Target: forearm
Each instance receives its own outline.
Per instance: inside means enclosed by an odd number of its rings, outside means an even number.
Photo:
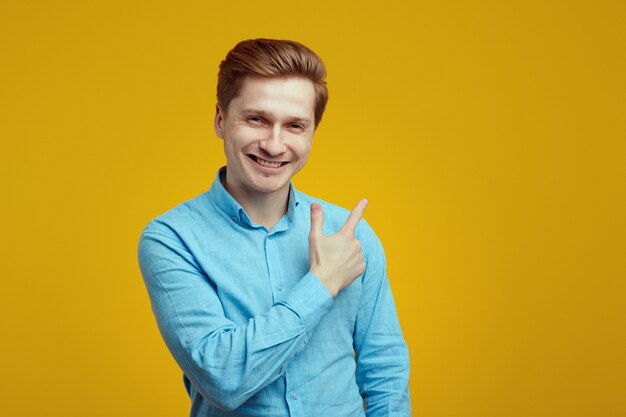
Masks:
[[[276,302],[263,313],[251,317],[245,321],[234,322],[227,317],[216,289],[183,245],[175,240],[160,233],[146,232],[142,237],[139,248],[139,263],[159,328],[168,347],[183,371],[205,398],[215,406],[224,409],[233,409],[280,376],[289,362],[306,345],[309,335],[320,320],[332,307],[333,300],[320,282],[311,274],[307,274],[280,300]]]
[[[305,348],[311,332],[319,320],[328,310],[333,303],[318,297],[310,298],[304,307],[299,301],[304,293],[310,293],[312,288],[317,293],[320,283],[311,282],[316,278],[306,275],[302,281],[286,299],[274,305],[267,313],[250,318],[247,322],[237,325],[233,323],[214,329],[207,328],[206,332],[198,333],[190,343],[171,350],[185,373],[204,397],[218,407],[227,410],[235,409],[257,392],[281,376],[292,359]]]
[[[388,343],[378,351],[376,349],[368,350],[367,355],[362,355],[357,360],[357,377],[359,386],[366,405],[365,410],[367,417],[385,417],[390,416],[407,417],[411,415],[410,395],[408,385],[410,368],[408,350],[403,341],[395,344]]]
[[[305,346],[308,338],[304,327],[294,315],[283,306],[275,306],[266,314],[252,318],[245,324],[228,326],[210,331],[206,334],[200,335],[190,343],[178,349],[171,350],[184,372],[203,396],[215,406],[227,410],[234,410],[254,394],[280,377],[289,363]]]
[[[369,236],[367,258],[367,270],[363,278],[363,287],[355,331],[355,348],[357,360],[356,380],[366,404],[365,412],[368,417],[376,417],[391,416],[406,417],[411,415],[410,397],[408,386],[410,369],[408,348],[404,339],[399,322],[395,304],[386,272],[386,262],[383,249],[373,232]]]
[[[359,326],[359,343],[357,351],[357,369],[356,373],[357,381],[366,404],[366,416],[371,417],[396,416],[411,416],[410,397],[408,386],[410,369],[409,352],[401,331],[391,293],[387,283],[384,283],[378,298],[372,315],[367,326]]]

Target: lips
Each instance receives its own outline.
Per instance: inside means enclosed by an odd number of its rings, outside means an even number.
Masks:
[[[248,155],[251,159],[260,165],[267,168],[278,168],[285,164],[286,164],[286,162],[276,161],[268,161],[264,159],[258,157],[254,155]]]

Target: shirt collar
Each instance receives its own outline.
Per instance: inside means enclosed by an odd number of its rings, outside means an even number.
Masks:
[[[295,210],[299,205],[299,201],[297,195],[298,195],[296,192],[292,182],[290,182],[289,202],[288,205],[287,217],[290,223],[293,223],[295,216]]]
[[[228,192],[223,185],[222,181],[226,173],[226,167],[221,167],[218,171],[215,179],[208,193],[209,199],[234,222],[239,224],[243,223],[249,226],[253,226],[251,221],[245,210]],[[287,217],[289,223],[293,223],[295,216],[295,208],[299,205],[298,194],[290,181],[290,187]]]

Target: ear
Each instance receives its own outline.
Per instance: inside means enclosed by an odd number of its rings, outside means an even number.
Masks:
[[[223,139],[224,114],[223,113],[219,105],[220,104],[216,104],[215,118],[214,123],[214,128],[215,132],[218,137],[218,138]]]

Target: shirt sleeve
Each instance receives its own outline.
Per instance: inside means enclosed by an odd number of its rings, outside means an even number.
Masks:
[[[363,277],[362,292],[355,328],[354,342],[357,362],[356,380],[366,405],[365,410],[367,417],[400,416],[411,416],[411,408],[408,384],[409,376],[409,353],[399,323],[394,301],[386,273],[386,261],[382,245],[368,224],[362,220],[360,237],[366,261],[366,271]]]
[[[246,323],[235,323],[226,317],[215,287],[204,274],[191,253],[175,232],[163,227],[156,227],[151,224],[144,231],[139,242],[138,255],[141,272],[150,297],[152,309],[163,338],[178,364],[194,386],[213,406],[225,410],[234,410],[257,392],[284,374],[287,364],[304,348],[313,329],[324,315],[332,308],[333,302],[332,298],[317,278],[310,273],[305,275],[282,300],[277,302],[265,313],[251,318]]]

